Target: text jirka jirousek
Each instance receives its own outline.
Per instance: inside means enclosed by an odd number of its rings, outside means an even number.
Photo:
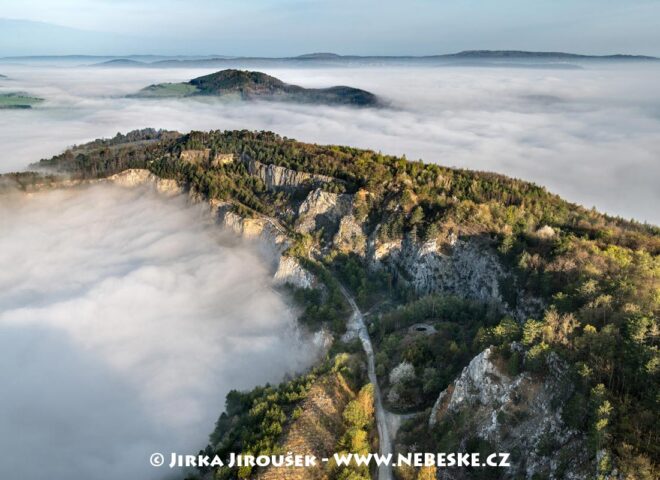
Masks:
[[[305,455],[288,452],[283,455],[244,455],[232,453],[224,461],[220,456],[200,455],[184,455],[171,452],[169,459],[168,468],[199,467],[244,467],[307,468],[315,467],[321,463],[332,462],[339,466],[357,465],[357,466],[374,464],[379,465],[426,467],[430,466],[443,467],[492,467],[501,468],[510,466],[509,453],[493,453],[486,455],[475,453],[456,452],[448,453],[424,453],[420,452],[394,455],[336,453],[329,457],[319,458],[313,455]],[[156,453],[151,456],[151,464],[156,467],[164,466],[165,462],[164,454]]]

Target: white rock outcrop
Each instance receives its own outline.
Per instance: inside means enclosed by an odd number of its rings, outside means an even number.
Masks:
[[[352,214],[349,214],[342,217],[339,223],[338,229],[333,239],[333,245],[341,251],[344,252],[354,252],[361,256],[365,254],[367,239],[360,224]]]
[[[114,175],[108,177],[104,180],[123,187],[131,188],[143,185],[152,185],[160,193],[169,196],[179,195],[184,191],[174,179],[164,179],[157,176],[145,169],[128,169]]]
[[[288,256],[281,256],[279,262],[277,270],[274,276],[274,280],[276,285],[290,284],[298,288],[303,288],[308,289],[317,287],[318,282],[316,277],[307,270],[301,266],[300,262],[296,259]]]
[[[588,467],[588,457],[585,440],[582,435],[566,426],[562,418],[562,407],[570,393],[562,385],[562,377],[566,370],[557,357],[551,356],[548,362],[548,372],[545,378],[539,379],[526,372],[511,377],[502,371],[496,360],[494,350],[488,348],[475,357],[450,386],[440,394],[431,411],[428,424],[431,428],[444,419],[462,412],[467,414],[466,424],[456,430],[464,435],[462,442],[466,442],[470,436],[476,436],[489,442],[500,452],[518,452],[512,469],[507,472],[506,478],[532,478],[536,473],[555,478],[562,462],[568,462],[571,466],[562,465],[563,478],[584,478],[583,473]]]
[[[494,252],[488,247],[476,241],[454,240],[452,245],[441,245],[434,240],[420,243],[406,239],[383,242],[379,242],[372,236],[367,246],[367,261],[371,269],[389,269],[396,274],[403,273],[398,280],[411,285],[417,293],[423,294],[441,292],[499,305],[505,312],[522,321],[535,314],[541,306],[540,302],[519,292],[517,304],[513,306],[508,305],[503,296],[500,287],[503,282],[510,282],[514,279],[508,275]]]
[[[296,230],[302,233],[308,233],[319,227],[335,232],[338,228],[341,218],[351,213],[353,195],[330,193],[319,188],[310,192],[299,208]]]
[[[272,164],[264,164],[255,160],[244,157],[243,160],[250,174],[259,178],[265,183],[267,189],[271,190],[275,188],[299,188],[305,186],[319,186],[333,181],[334,179],[328,176],[298,171]]]
[[[219,224],[229,231],[242,238],[249,240],[256,241],[262,252],[273,260],[273,264],[277,265],[280,257],[283,251],[290,246],[290,240],[284,228],[278,224],[275,220],[269,217],[259,216],[252,218],[243,217],[235,212],[231,203],[212,200],[210,203],[210,207]]]

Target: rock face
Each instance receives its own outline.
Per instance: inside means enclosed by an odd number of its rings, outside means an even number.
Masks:
[[[330,239],[336,233],[340,222],[342,218],[350,213],[352,209],[352,195],[344,194],[337,194],[324,191],[320,189],[316,189],[309,193],[307,197],[299,207],[296,230],[302,233],[308,233],[318,229],[323,228],[325,233],[330,235]]]
[[[181,151],[180,156],[180,160],[184,162],[194,164],[198,164],[207,163],[209,159],[210,153],[210,148],[196,150],[192,149],[186,150]]]
[[[278,259],[283,251],[290,246],[290,240],[284,228],[279,225],[276,221],[270,218],[261,216],[254,218],[246,218],[239,215],[233,211],[233,205],[228,202],[222,202],[215,200],[210,202],[211,211],[216,217],[221,226],[232,232],[236,235],[249,240],[253,240],[258,242],[262,252],[274,259]]]
[[[561,409],[570,393],[562,382],[565,369],[554,356],[548,363],[548,373],[543,380],[535,378],[527,372],[511,377],[497,364],[493,350],[489,348],[477,355],[450,386],[440,394],[431,412],[428,425],[433,429],[445,420],[456,422],[458,418],[463,418],[461,426],[452,425],[452,431],[459,436],[462,449],[470,437],[477,437],[489,443],[498,452],[512,453],[511,466],[503,472],[506,478],[532,478],[535,474],[556,478],[587,478],[589,469],[588,454],[583,436],[567,427],[562,419]]]
[[[515,307],[506,303],[501,291],[501,283],[513,281],[507,274],[496,256],[489,248],[474,241],[455,240],[450,244],[441,246],[435,240],[421,243],[406,239],[383,243],[371,238],[367,248],[367,259],[371,268],[376,269],[388,268],[399,275],[399,280],[408,283],[419,293],[443,292],[494,304],[500,305],[505,312],[522,321],[538,311],[540,304],[536,299],[526,297],[523,293],[517,293],[518,297]]]
[[[180,194],[184,191],[175,180],[169,179],[163,179],[153,174],[149,171],[144,169],[128,169],[109,177],[106,180],[117,185],[130,188],[142,185],[151,184],[160,193],[169,196],[174,196]]]
[[[365,254],[367,239],[360,224],[352,214],[349,214],[342,217],[339,223],[338,229],[333,241],[333,245],[341,251],[345,253],[354,252],[361,256]]]
[[[298,260],[294,258],[286,256],[281,256],[279,262],[277,270],[274,276],[275,283],[279,285],[284,284],[290,284],[298,288],[304,288],[308,289],[316,287],[318,283],[316,277],[301,266]]]
[[[197,164],[208,165],[216,168],[226,164],[231,164],[234,160],[234,154],[230,153],[216,153],[212,158],[210,148],[196,150],[190,149],[181,151],[179,158],[181,161],[192,164]]]
[[[216,153],[216,154],[211,161],[210,164],[213,167],[217,167],[233,163],[235,159],[235,155],[232,153]]]
[[[249,158],[244,158],[244,162],[250,174],[259,178],[264,182],[268,190],[272,190],[276,188],[293,189],[318,186],[332,182],[334,179],[328,176],[308,173],[294,170],[272,164],[265,164]]]

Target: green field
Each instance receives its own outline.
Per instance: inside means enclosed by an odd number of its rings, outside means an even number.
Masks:
[[[30,108],[34,105],[39,103],[43,101],[43,99],[17,93],[0,93],[0,109],[26,109]]]
[[[133,96],[143,98],[152,98],[175,97],[183,97],[195,94],[199,90],[195,86],[185,83],[166,83],[162,84],[152,85],[145,88]]]

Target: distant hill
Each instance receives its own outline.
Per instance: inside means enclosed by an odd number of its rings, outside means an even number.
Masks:
[[[292,58],[299,60],[330,60],[353,59],[389,59],[393,60],[400,59],[516,59],[525,59],[530,60],[537,59],[541,60],[548,59],[605,60],[658,60],[658,58],[650,56],[617,54],[607,55],[589,55],[561,52],[552,52],[516,50],[466,50],[455,53],[418,56],[409,55],[393,56],[381,56],[341,55],[333,53],[313,53],[300,55]]]
[[[346,86],[336,86],[327,88],[311,89],[285,83],[274,77],[261,72],[231,69],[228,69],[196,78],[184,83],[170,83],[151,85],[137,93],[132,97],[151,98],[205,96],[233,97],[242,100],[263,100],[318,104],[365,106],[376,106],[380,103],[377,97],[368,91]]]
[[[295,58],[300,59],[330,59],[341,58],[342,56],[338,54],[325,52],[321,52],[317,53],[305,54],[295,57]]]
[[[619,60],[659,60],[655,57],[638,55],[624,55],[620,54],[608,55],[588,55],[560,52],[542,52],[511,50],[469,50],[452,54],[438,55],[438,57],[452,58],[478,58],[501,59],[564,59]]]
[[[93,66],[114,67],[129,66],[142,66],[146,63],[139,61],[130,59],[122,58],[117,59],[113,59],[92,65]]]

